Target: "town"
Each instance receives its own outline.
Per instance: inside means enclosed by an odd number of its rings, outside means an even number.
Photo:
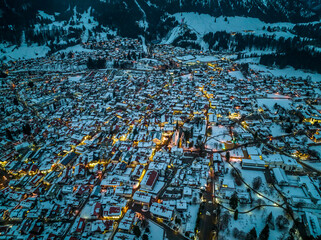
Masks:
[[[0,239],[64,239],[69,240],[94,239],[156,239],[320,239],[321,233],[320,159],[321,147],[321,100],[320,83],[308,77],[278,77],[224,54],[176,47],[160,44],[146,44],[143,40],[115,37],[102,42],[90,41],[46,57],[6,62],[0,81],[1,92],[0,185]]]

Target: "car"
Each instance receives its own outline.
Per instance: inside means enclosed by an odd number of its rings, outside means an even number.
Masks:
[[[210,212],[206,211],[206,215],[209,216],[211,216]]]

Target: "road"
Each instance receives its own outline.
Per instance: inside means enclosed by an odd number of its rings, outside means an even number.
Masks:
[[[204,191],[203,197],[205,200],[204,204],[204,208],[201,207],[200,216],[200,226],[199,239],[202,240],[211,240],[213,237],[213,230],[217,230],[217,218],[216,214],[213,213],[217,208],[216,204],[212,202],[212,195],[211,193],[206,191],[205,193]]]
[[[218,223],[219,217],[216,213],[217,207],[218,207],[215,200],[215,175],[214,171],[210,171],[210,175],[209,177],[210,181],[207,186],[206,189],[203,194],[203,200],[205,200],[204,204],[204,208],[201,207],[200,224],[200,228],[199,239],[202,240],[208,240],[217,239],[217,235],[216,233],[214,237],[214,231],[218,231]],[[211,157],[211,160],[210,165],[213,166],[213,161]]]

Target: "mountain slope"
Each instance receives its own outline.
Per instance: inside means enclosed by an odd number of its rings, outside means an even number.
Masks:
[[[149,0],[154,4],[166,11],[170,13],[181,12],[193,12],[206,13],[216,17],[221,16],[240,16],[255,17],[266,22],[278,22],[282,21],[297,22],[304,22],[318,19],[318,16],[305,5],[305,4],[298,0],[290,0],[292,1],[284,0],[196,0],[192,1],[186,0],[165,0],[160,3],[156,0]]]
[[[49,1],[37,0],[2,0],[0,4],[0,42],[7,41],[16,44],[21,44],[21,36],[24,31],[27,45],[35,42],[48,45],[51,49],[58,50],[53,45],[68,45],[93,38],[98,39],[97,33],[102,33],[107,38],[106,32],[111,32],[128,37],[144,36],[149,41],[162,39],[174,28],[178,25],[177,17],[170,17],[180,12],[194,12],[211,16],[217,18],[221,16],[236,16],[257,18],[263,22],[271,23],[276,22],[309,22],[319,20],[319,15],[309,8],[319,0],[308,0],[308,3],[301,0],[195,0],[99,0],[53,0]]]

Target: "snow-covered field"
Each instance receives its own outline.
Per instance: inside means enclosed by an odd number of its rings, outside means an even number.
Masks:
[[[310,76],[312,81],[316,82],[320,82],[321,80],[321,74],[306,72],[302,70],[297,70],[292,67],[288,67],[283,69],[273,68],[269,68],[265,66],[257,64],[250,64],[250,68],[256,71],[262,71],[277,77],[286,77],[288,78],[293,77],[297,77],[297,78],[301,77],[304,79],[305,79]]]
[[[286,109],[291,109],[291,103],[293,102],[287,99],[279,99],[263,98],[261,99],[257,99],[258,105],[260,107],[266,106],[270,111],[273,111],[274,109],[274,105],[277,104]]]
[[[285,134],[285,133],[282,127],[279,125],[275,123],[273,123],[270,128],[269,128],[273,137],[281,136]]]
[[[236,228],[241,231],[248,233],[254,226],[255,228],[258,236],[265,226],[268,215],[269,215],[271,211],[274,218],[275,219],[280,215],[285,215],[283,209],[272,207],[265,207],[261,209],[257,209],[252,212],[245,214],[239,214],[239,215],[237,220],[234,220],[233,216],[235,215],[230,213],[231,218],[228,228],[229,237],[224,239],[234,239],[236,238],[232,237],[232,232],[234,228]],[[269,240],[270,239],[286,239],[281,237],[287,234],[287,231],[281,231],[276,228],[275,230],[270,230]],[[261,220],[263,219],[264,221]]]
[[[294,27],[294,24],[288,23],[280,23],[268,24],[256,18],[244,17],[228,17],[226,22],[223,16],[216,18],[207,14],[200,14],[192,12],[185,12],[183,13],[177,13],[173,15],[177,21],[185,23],[189,27],[197,33],[201,35],[205,35],[206,33],[213,32],[221,31],[234,32],[246,33],[248,31],[257,35],[261,35],[265,34],[270,35],[274,35],[274,34],[278,37],[283,37],[287,38],[296,36],[291,33],[281,31],[273,32],[268,32],[267,30],[263,30],[263,27],[267,28],[267,26],[273,27],[277,27],[289,29]]]
[[[150,231],[149,235],[149,239],[154,240],[163,240],[164,238],[164,229],[158,225],[151,221],[149,221],[149,227]]]
[[[253,202],[246,204],[239,204],[237,208],[239,212],[237,220],[234,220],[234,212],[224,211],[220,215],[229,214],[229,223],[225,230],[220,231],[220,237],[224,236],[224,239],[241,239],[233,237],[234,227],[246,234],[253,228],[255,228],[258,236],[266,224],[266,219],[271,212],[274,220],[280,215],[285,216],[286,214],[284,210],[265,198],[251,191]],[[282,204],[283,200],[276,190],[266,182],[265,176],[263,171],[251,170],[242,169],[239,162],[234,162],[234,166],[239,169],[245,182],[252,186],[253,179],[259,176],[262,180],[262,184],[258,190],[262,195],[267,197],[280,204]],[[270,235],[269,239],[285,239],[288,232],[288,227],[280,231],[275,225],[275,230],[270,229]],[[229,169],[229,173],[224,175],[224,180],[235,181],[231,173],[232,168],[229,164],[225,164],[225,168]],[[248,194],[246,186],[242,183],[240,187],[235,184],[237,193]],[[219,200],[225,207],[230,208],[229,204],[229,200],[221,199]],[[259,205],[258,200],[262,205],[266,204],[271,206],[263,206],[260,208],[250,210]],[[289,227],[292,224],[290,219],[288,219],[290,223]]]
[[[203,62],[211,62],[218,61],[219,59],[218,57],[214,56],[210,56],[194,55],[196,56],[192,55],[186,55],[184,56],[176,57],[177,60],[185,62],[198,62],[196,61]]]
[[[229,75],[232,77],[236,78],[238,80],[244,79],[244,78],[243,74],[239,71],[232,71],[234,72],[229,72]]]
[[[73,76],[68,78],[68,80],[73,82],[74,80],[76,82],[80,80],[83,76],[79,75],[75,76]]]
[[[83,48],[83,46],[79,44],[72,46],[62,50],[58,51],[60,53],[65,52],[63,53],[76,52],[95,52],[95,50],[86,48]]]
[[[15,46],[17,45],[6,44],[8,43],[2,43],[0,46],[1,51],[0,54],[0,59],[2,59],[5,57],[7,58],[6,61],[15,60],[20,59],[18,58],[25,59],[30,59],[42,57],[46,56],[46,55],[50,50],[51,49],[47,46],[38,46],[37,44],[33,44],[29,46],[26,45],[28,44],[22,43],[23,44],[19,47]]]
[[[297,69],[292,68],[294,67],[288,66],[286,68],[280,69],[276,67],[272,68],[273,67],[269,67],[259,64],[260,57],[257,57],[253,58],[247,58],[241,59],[234,61],[237,63],[249,63],[249,68],[259,72],[263,75],[265,74],[271,76],[289,78],[294,77],[298,78],[300,77],[304,79],[310,77],[312,81],[317,82],[321,82],[321,74]],[[234,59],[237,57],[234,55],[232,56],[225,56],[230,59]],[[252,52],[253,51],[247,51],[248,54],[251,54]],[[271,52],[266,52],[267,54]],[[256,53],[256,51],[253,52],[254,53]]]

